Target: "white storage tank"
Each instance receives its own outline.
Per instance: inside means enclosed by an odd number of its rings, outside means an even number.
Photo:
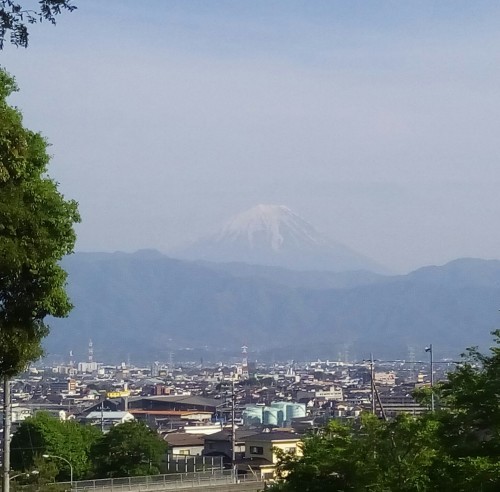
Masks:
[[[280,401],[276,401],[278,402],[273,402],[271,403],[271,407],[280,409],[281,410],[285,410],[288,403],[289,402]]]
[[[306,408],[305,404],[297,403],[288,403],[286,409],[286,420],[288,424],[291,424],[292,419],[296,418],[305,417],[306,415]]]
[[[278,411],[278,427],[282,427],[286,425],[287,415],[287,407],[289,404],[288,402],[280,401],[276,402],[272,402],[270,406]]]
[[[263,407],[252,406],[248,406],[242,413],[242,417],[244,425],[249,426],[260,426],[263,422]]]
[[[264,423],[265,425],[269,425],[278,426],[278,409],[270,407],[264,407]]]

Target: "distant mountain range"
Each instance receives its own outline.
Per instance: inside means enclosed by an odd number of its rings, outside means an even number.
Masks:
[[[347,271],[364,270],[387,274],[388,270],[371,259],[339,243],[333,241],[321,234],[310,224],[283,205],[267,205],[261,204],[250,209],[231,219],[221,230],[210,236],[200,240],[189,246],[170,253],[173,257],[190,260],[202,260],[214,262],[240,262],[251,264],[282,267],[297,270]]]
[[[467,259],[457,260],[441,267],[427,267],[403,276],[384,276],[366,272],[301,272],[272,267],[237,264],[204,263],[175,260],[154,251],[143,251],[133,254],[78,253],[65,259],[63,264],[69,273],[69,290],[75,308],[67,319],[52,321],[52,331],[45,343],[48,353],[65,359],[70,350],[83,359],[89,338],[93,339],[96,358],[108,361],[124,360],[128,354],[135,360],[166,360],[171,350],[196,358],[198,353],[213,360],[225,353],[236,353],[244,342],[256,358],[272,357],[283,358],[337,357],[338,352],[347,349],[353,358],[364,358],[371,352],[381,357],[405,357],[410,346],[417,352],[428,343],[433,343],[437,356],[458,354],[468,345],[489,346],[491,329],[498,327],[500,300],[500,261]]]

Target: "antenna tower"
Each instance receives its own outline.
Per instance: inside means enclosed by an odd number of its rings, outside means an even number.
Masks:
[[[242,378],[244,379],[248,379],[249,377],[248,364],[247,350],[249,348],[245,345],[244,344],[241,348],[242,352]]]

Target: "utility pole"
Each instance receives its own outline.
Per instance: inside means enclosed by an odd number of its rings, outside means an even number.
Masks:
[[[434,370],[433,351],[433,347],[431,343],[424,351],[429,352],[430,356],[430,375],[431,397],[431,411],[434,412],[435,408],[434,385]]]
[[[3,383],[3,393],[4,398],[3,407],[4,412],[3,441],[3,485],[2,492],[9,492],[10,488],[10,445],[11,423],[11,403],[10,384],[10,380],[8,376],[4,374]]]
[[[372,414],[375,415],[376,411],[375,390],[374,368],[374,364],[373,353],[371,353],[370,356],[370,368],[371,390],[371,396],[372,410]]]
[[[236,439],[235,416],[235,401],[236,399],[235,394],[234,383],[234,379],[232,379],[231,384],[231,427],[231,450],[232,454],[231,459],[233,474],[233,479],[236,484],[236,463],[235,465],[236,457]]]

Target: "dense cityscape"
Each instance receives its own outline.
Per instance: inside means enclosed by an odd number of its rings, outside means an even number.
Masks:
[[[202,361],[181,364],[153,362],[144,368],[124,363],[117,366],[95,361],[90,340],[88,360],[81,362],[72,361],[52,367],[34,366],[11,381],[11,405],[13,432],[26,419],[44,411],[63,421],[74,419],[84,425],[96,426],[106,433],[114,425],[136,419],[145,422],[168,443],[168,451],[163,458],[163,472],[185,472],[213,468],[216,462],[221,469],[235,466],[240,474],[258,474],[259,479],[273,479],[276,456],[272,451],[282,440],[288,450],[295,448],[305,434],[321,429],[332,419],[357,419],[362,412],[372,412],[381,418],[392,418],[403,412],[418,415],[428,409],[412,396],[416,388],[431,386],[429,361],[322,361],[258,364],[248,359],[246,346],[242,348],[241,360],[237,363],[205,367]],[[441,378],[453,363],[434,364],[434,378]],[[234,458],[232,439],[233,429],[235,433]],[[265,446],[256,446],[256,442],[267,442]]]

